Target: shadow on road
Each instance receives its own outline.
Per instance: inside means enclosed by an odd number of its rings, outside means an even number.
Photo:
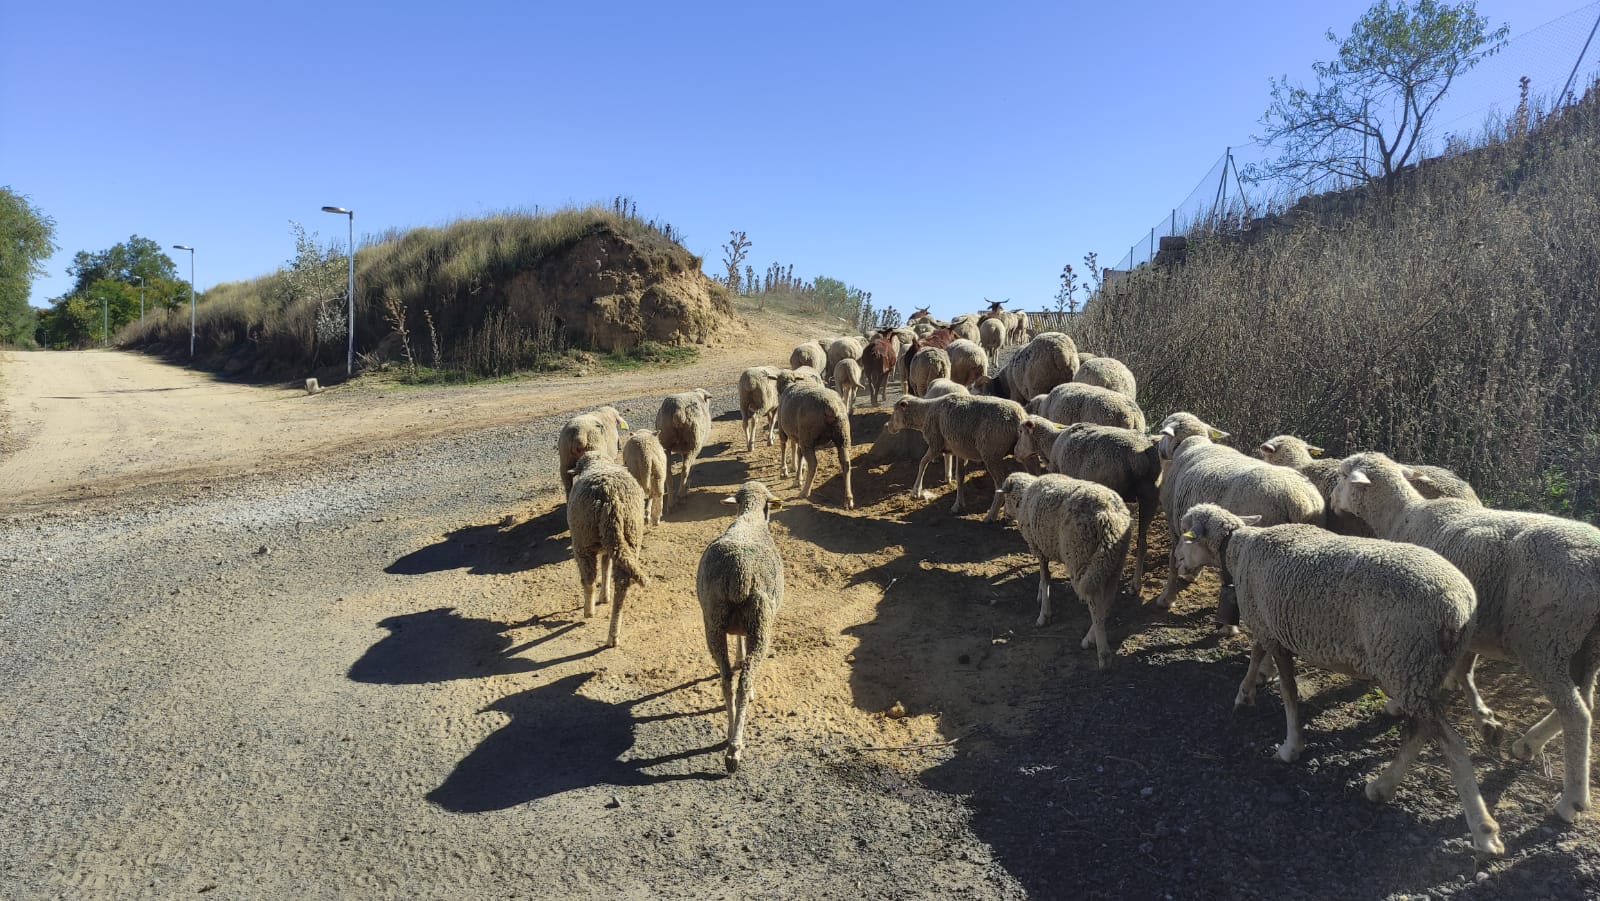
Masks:
[[[567,534],[566,506],[562,504],[532,519],[507,525],[505,521],[464,527],[446,534],[442,540],[400,557],[385,569],[385,573],[397,575],[418,575],[463,568],[474,574],[501,574],[519,572],[570,559],[570,540]]]
[[[645,769],[718,751],[720,744],[645,759],[623,760],[634,744],[636,719],[631,710],[648,698],[617,705],[584,697],[578,690],[596,674],[591,672],[571,675],[555,682],[504,697],[481,711],[505,714],[511,721],[484,739],[426,799],[451,812],[477,813],[504,809],[571,790],[599,785],[636,786],[683,780],[709,780],[723,778],[720,773],[707,771],[656,775]]]
[[[536,624],[532,622],[513,624],[461,616],[452,607],[436,609],[386,618],[377,625],[391,632],[368,649],[351,667],[347,677],[356,682],[384,684],[420,684],[533,671],[548,666],[516,655],[580,627],[580,623],[567,621],[554,622],[552,630],[530,641],[516,643],[507,631]]]

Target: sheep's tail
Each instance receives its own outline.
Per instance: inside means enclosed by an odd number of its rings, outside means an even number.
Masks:
[[[637,555],[637,549],[630,543],[624,540],[619,539],[615,544],[613,554],[614,567],[622,576],[633,584],[642,586],[649,583],[642,562]]]

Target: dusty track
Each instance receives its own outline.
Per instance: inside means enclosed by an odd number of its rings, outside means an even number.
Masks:
[[[1363,685],[1307,674],[1307,758],[1291,769],[1270,758],[1283,721],[1271,693],[1254,712],[1228,714],[1243,644],[1210,631],[1203,589],[1190,590],[1175,616],[1125,605],[1113,633],[1123,658],[1105,675],[1076,647],[1086,615],[1065,597],[1051,626],[1034,630],[1033,574],[1014,530],[906,498],[912,467],[856,464],[857,511],[842,511],[836,469],[825,456],[814,502],[794,502],[773,522],[790,578],[777,653],[758,691],[747,765],[734,779],[721,776],[721,721],[693,595],[693,561],[727,520],[716,498],[746,477],[763,478],[792,500],[772,448],[745,455],[727,384],[747,354],[774,358],[769,339],[708,358],[703,369],[434,392],[364,389],[313,397],[203,382],[171,391],[123,391],[73,428],[54,424],[59,407],[12,405],[25,442],[0,473],[61,464],[0,516],[0,719],[14,725],[0,748],[0,895],[15,897],[210,894],[214,897],[830,897],[849,896],[1372,897],[1408,893],[1577,898],[1598,885],[1594,819],[1567,830],[1544,815],[1556,786],[1540,766],[1476,759],[1514,858],[1481,870],[1473,862],[1450,781],[1428,756],[1389,808],[1364,802],[1359,783],[1393,753],[1394,736]],[[693,383],[717,389],[715,440],[689,502],[646,538],[651,585],[633,593],[620,650],[600,652],[605,620],[582,622],[551,450],[566,408],[618,400],[631,422],[649,422],[660,394]],[[243,411],[218,456],[170,434],[196,409]],[[1516,726],[1537,715],[1518,676],[1490,668],[1484,687]],[[153,437],[168,453],[77,471],[130,436]],[[138,361],[135,390],[191,377]],[[870,441],[884,414],[860,411],[857,443]],[[7,361],[4,385],[13,399],[27,382]],[[39,448],[89,432],[81,451]],[[183,391],[208,399],[153,410]]]

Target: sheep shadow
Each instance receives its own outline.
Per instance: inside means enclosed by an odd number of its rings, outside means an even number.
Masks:
[[[452,608],[443,607],[416,613],[388,617],[377,624],[390,632],[373,645],[350,667],[347,677],[356,682],[393,685],[430,683],[529,672],[542,668],[540,664],[517,655],[578,628],[581,623],[561,619],[548,624],[538,620],[514,624],[462,616]],[[534,625],[543,625],[552,630],[539,637],[518,644],[507,632]]]
[[[441,784],[426,795],[427,801],[454,813],[479,813],[501,810],[562,793],[600,785],[643,786],[673,781],[721,779],[723,774],[710,772],[651,774],[647,769],[668,763],[687,760],[719,750],[719,744],[646,759],[623,759],[635,744],[636,719],[631,710],[644,699],[628,704],[612,704],[584,697],[578,690],[596,674],[590,672],[571,675],[552,683],[503,697],[478,712],[504,714],[510,721],[488,736],[463,758]]]
[[[1315,720],[1350,694],[1343,687],[1303,701],[1308,747],[1296,764],[1278,762],[1272,749],[1283,736],[1284,717],[1275,691],[1258,691],[1257,708],[1232,713],[1232,697],[1246,666],[1245,660],[1161,659],[1137,654],[1091,684],[1094,673],[1060,674],[1046,688],[1026,741],[963,741],[957,754],[923,774],[928,787],[970,798],[973,829],[1030,894],[1050,895],[1064,884],[1091,885],[1086,894],[1108,897],[1386,897],[1466,880],[1461,895],[1483,897],[1582,897],[1594,892],[1593,874],[1576,854],[1527,855],[1473,883],[1474,858],[1461,840],[1467,834],[1453,786],[1440,766],[1420,766],[1406,778],[1393,804],[1367,802],[1361,786],[1392,760],[1399,740],[1387,730],[1397,721],[1374,712],[1342,731],[1318,729]],[[1515,856],[1519,839],[1508,830],[1504,835]]]
[[[565,561],[571,557],[565,504],[561,504],[548,511],[518,524],[508,517],[498,522],[463,527],[448,533],[439,541],[398,558],[383,571],[393,575],[420,575],[456,569],[467,569],[470,574],[510,574]]]

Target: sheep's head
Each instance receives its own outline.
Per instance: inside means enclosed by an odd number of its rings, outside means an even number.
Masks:
[[[1003,519],[1009,517],[1015,521],[1023,493],[1037,480],[1036,476],[1021,472],[1010,474],[1001,484],[1001,486],[995,493],[988,516],[989,519]]]
[[[1192,414],[1184,412],[1170,414],[1164,421],[1158,433],[1158,451],[1162,461],[1169,461],[1180,445],[1190,437],[1203,437],[1210,441],[1219,441],[1229,437],[1229,434],[1206,423]]]
[[[910,409],[913,401],[909,398],[903,398],[896,403],[892,409],[890,420],[885,428],[891,433],[896,433],[910,426]]]
[[[1256,525],[1262,518],[1258,515],[1240,517],[1215,504],[1199,504],[1190,508],[1180,520],[1181,533],[1174,551],[1176,575],[1186,581],[1193,581],[1205,566],[1222,567],[1222,545],[1239,527]]]
[[[1331,495],[1333,511],[1355,515],[1370,524],[1370,514],[1376,509],[1376,501],[1380,495],[1398,493],[1416,500],[1422,498],[1410,482],[1414,478],[1427,478],[1416,471],[1397,463],[1382,453],[1369,452],[1352,455],[1341,461],[1339,478]]]
[[[1310,462],[1312,458],[1323,456],[1324,450],[1292,435],[1279,435],[1259,445],[1256,453],[1259,458],[1275,465],[1294,467],[1300,467]]]
[[[1028,415],[1019,423],[1016,443],[1013,452],[1014,457],[1025,463],[1036,458],[1042,460],[1043,455],[1040,445],[1040,434],[1050,425],[1049,421],[1034,415]]]
[[[772,494],[765,484],[759,481],[752,480],[743,483],[735,494],[722,499],[721,504],[738,507],[740,516],[754,509],[762,510],[763,519],[770,519],[771,510],[782,508],[783,502]]]

